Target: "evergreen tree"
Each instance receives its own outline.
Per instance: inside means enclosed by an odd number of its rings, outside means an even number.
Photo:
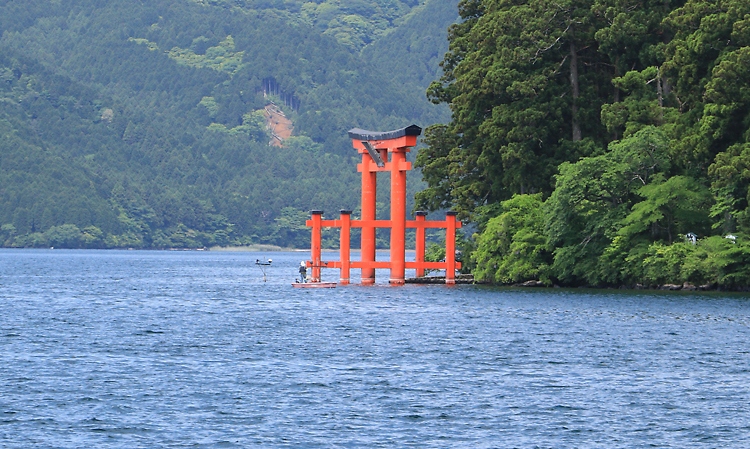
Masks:
[[[426,140],[431,146],[422,151],[417,161],[427,178],[435,181],[417,198],[421,205],[452,204],[466,218],[476,206],[506,199],[516,193],[550,192],[553,187],[552,177],[561,162],[592,154],[605,139],[598,117],[603,98],[597,95],[610,80],[612,75],[599,69],[602,63],[594,36],[596,18],[583,2],[527,2],[464,0],[460,5],[463,22],[452,27],[449,35],[450,50],[442,64],[446,74],[427,91],[433,102],[447,102],[452,108],[452,122],[446,127],[433,127],[426,130]]]

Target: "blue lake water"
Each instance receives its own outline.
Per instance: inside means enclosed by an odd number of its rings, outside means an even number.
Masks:
[[[441,448],[750,448],[750,298],[745,294],[691,293],[538,289],[530,290],[468,286],[419,285],[293,289],[290,284],[305,253],[0,250],[0,448],[203,448],[286,447],[363,448],[398,447]],[[273,258],[265,279],[255,259]],[[335,281],[338,272],[328,269],[326,276]],[[387,271],[379,274],[379,283],[387,279]]]

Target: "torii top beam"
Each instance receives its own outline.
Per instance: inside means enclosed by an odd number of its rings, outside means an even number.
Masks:
[[[353,141],[354,148],[360,150],[368,149],[362,144],[362,141],[372,142],[375,149],[385,149],[407,147],[412,147],[416,145],[417,141],[417,136],[421,135],[422,130],[419,126],[411,125],[410,126],[396,130],[381,132],[377,132],[355,128],[348,131],[348,135]]]

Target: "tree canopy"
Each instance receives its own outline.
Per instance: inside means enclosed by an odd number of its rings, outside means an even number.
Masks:
[[[449,29],[449,51],[441,62],[445,74],[427,90],[432,102],[449,104],[452,116],[450,123],[427,128],[424,148],[416,159],[429,186],[417,196],[417,204],[432,210],[451,207],[479,225],[474,256],[476,274],[496,282],[520,281],[518,274],[550,283],[573,285],[657,284],[667,282],[704,283],[734,287],[750,286],[750,279],[736,272],[750,249],[748,172],[750,127],[750,50],[750,5],[734,0],[702,0],[643,2],[599,0],[571,1],[462,0],[459,6],[462,21]],[[538,220],[524,221],[517,209],[521,207]],[[516,258],[520,253],[533,263],[525,268]],[[667,259],[671,276],[663,276]],[[536,237],[545,235],[543,249]]]

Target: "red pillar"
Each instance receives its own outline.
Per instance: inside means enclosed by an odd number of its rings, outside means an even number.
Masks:
[[[373,170],[375,165],[371,158],[367,153],[363,153],[362,161],[361,218],[363,221],[376,220],[376,196],[377,172]],[[376,231],[375,226],[363,226],[361,230],[361,261],[366,262],[374,262],[376,253],[375,237]],[[375,268],[361,268],[361,282],[365,285],[370,285],[375,283]]]
[[[425,226],[416,226],[415,258],[417,263],[423,263],[425,260]],[[421,211],[417,211],[415,214],[417,223],[424,223],[426,218],[427,212]],[[425,274],[425,268],[416,268],[416,277],[423,277]]]
[[[406,200],[406,173],[403,169],[405,164],[405,151],[402,147],[390,150],[391,174],[391,212],[390,259],[391,267],[390,284],[403,285],[405,282],[405,232],[406,220],[405,216]]]
[[[311,210],[312,218],[311,247],[312,276],[312,282],[319,282],[321,275],[321,224],[323,211],[319,210]]]
[[[446,214],[446,250],[445,259],[446,263],[445,284],[455,284],[455,246],[456,224],[456,217],[457,213],[453,211],[448,211]]]
[[[350,242],[351,216],[352,210],[341,210],[340,213],[341,226],[340,237],[340,259],[341,263],[340,276],[339,284],[343,285],[348,285],[350,282]]]

